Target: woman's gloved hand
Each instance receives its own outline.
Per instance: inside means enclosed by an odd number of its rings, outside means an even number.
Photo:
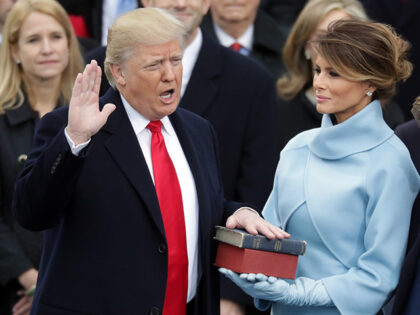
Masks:
[[[303,277],[297,278],[294,282],[290,283],[275,277],[268,277],[262,274],[241,274],[239,275],[228,269],[221,268],[218,270],[230,279],[249,295],[257,299],[271,301],[289,305],[300,306],[332,306],[333,304],[322,282],[322,281]]]

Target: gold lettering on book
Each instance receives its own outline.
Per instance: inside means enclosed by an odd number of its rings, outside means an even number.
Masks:
[[[253,248],[258,249],[260,247],[261,239],[257,238],[256,237],[253,241]]]
[[[281,240],[276,240],[274,246],[274,250],[276,251],[280,251],[282,246],[282,244]]]

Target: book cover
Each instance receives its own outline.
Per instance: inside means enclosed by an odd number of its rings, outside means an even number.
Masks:
[[[236,247],[223,242],[219,242],[215,261],[214,265],[232,270],[238,273],[261,273],[268,276],[272,276],[280,278],[294,279],[295,277],[298,259],[299,255],[294,255],[275,252]]]
[[[244,230],[238,229],[231,229],[221,226],[216,226],[216,232],[214,239],[237,247],[282,253],[296,255],[304,255],[306,248],[306,241],[301,240],[285,239],[281,240],[277,239],[269,239],[262,235],[252,235]]]

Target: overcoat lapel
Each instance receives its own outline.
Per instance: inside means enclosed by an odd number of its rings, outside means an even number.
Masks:
[[[165,236],[162,218],[157,197],[152,179],[136,136],[127,115],[118,92],[109,90],[101,100],[101,104],[112,103],[116,105],[116,110],[110,116],[102,131],[111,133],[111,135],[104,143],[106,148],[109,152],[113,159],[135,189],[145,204],[155,224],[163,236]]]
[[[206,110],[213,101],[219,89],[218,82],[222,69],[222,57],[220,53],[221,47],[203,31],[203,42],[195,65],[186,89],[179,105],[201,116],[205,114]]]

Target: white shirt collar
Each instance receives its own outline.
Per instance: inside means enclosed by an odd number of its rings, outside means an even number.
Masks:
[[[250,51],[252,50],[254,27],[253,23],[250,25],[242,36],[237,39],[235,39],[218,26],[215,22],[213,22],[215,33],[221,44],[226,47],[230,47],[234,42],[237,42]]]
[[[191,43],[184,49],[182,62],[183,68],[182,84],[181,91],[181,98],[184,93],[188,84],[190,78],[197,59],[201,48],[203,39],[202,38],[202,33],[200,28],[198,28],[197,34]]]
[[[146,129],[147,125],[149,124],[150,120],[146,118],[142,115],[130,105],[124,97],[123,97],[120,92],[120,96],[123,104],[133,128],[136,135],[137,135]],[[166,131],[167,135],[173,136],[175,135],[175,131],[172,126],[168,117],[169,116],[164,116],[161,120],[163,127],[162,131]]]

